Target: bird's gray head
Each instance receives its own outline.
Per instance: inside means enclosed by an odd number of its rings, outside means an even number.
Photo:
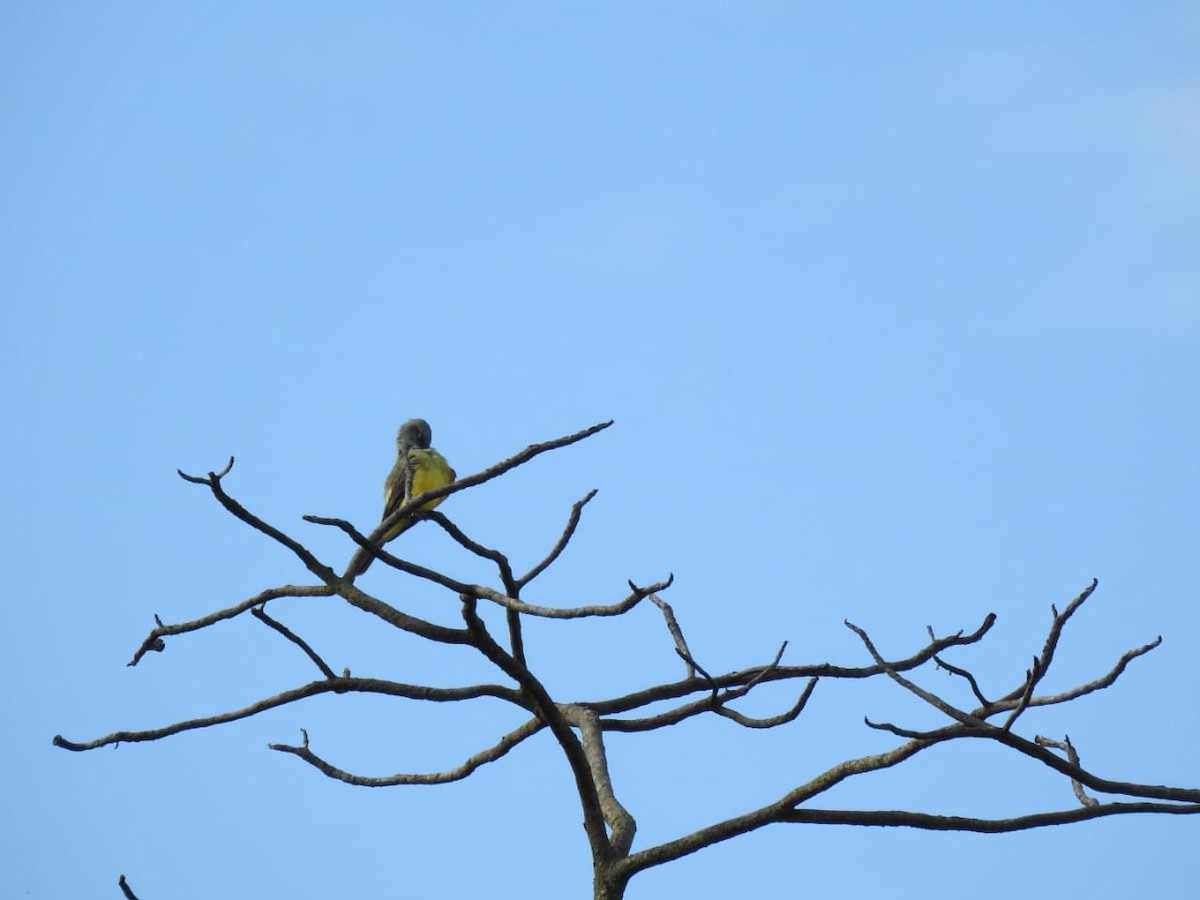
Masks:
[[[431,444],[431,427],[424,419],[415,418],[406,421],[400,426],[396,440],[397,448],[402,451],[409,449],[428,449]]]

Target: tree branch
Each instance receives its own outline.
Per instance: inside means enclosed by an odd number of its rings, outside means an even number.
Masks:
[[[597,495],[597,489],[592,489],[585,497],[573,504],[571,512],[563,531],[555,545],[543,560],[538,563],[517,581],[517,587],[523,587],[528,584],[555,561],[567,546],[577,527],[580,520],[583,507]]]
[[[1040,706],[1060,704],[1111,686],[1124,671],[1132,660],[1145,654],[1158,647],[1162,642],[1161,635],[1153,641],[1140,647],[1132,649],[1124,653],[1112,669],[1103,676],[1085,684],[1057,694],[1031,698],[1029,706]],[[995,704],[999,707],[1004,706],[1002,702]]]
[[[666,626],[674,642],[677,654],[685,661],[685,678],[689,680],[694,679],[696,675],[696,668],[681,629],[671,606],[660,598],[654,592],[649,595],[651,600],[662,612]]]
[[[579,705],[567,705],[561,708],[565,718],[580,729],[585,757],[588,763],[604,817],[611,831],[610,845],[616,858],[626,857],[632,845],[637,825],[633,818],[616,797],[611,782],[601,727],[598,718],[593,711]]]
[[[885,673],[889,669],[899,672],[915,669],[950,647],[973,644],[982,639],[994,624],[996,616],[990,613],[975,632],[965,635],[960,633],[935,640],[909,657],[879,665],[853,667],[822,663],[798,666],[760,666],[713,677],[711,682],[721,688],[737,687],[752,679],[770,682],[797,678],[866,679]],[[602,715],[611,715],[632,711],[653,703],[681,698],[698,691],[711,689],[709,684],[695,679],[688,679],[683,681],[661,684],[612,699],[587,701],[586,705]]]
[[[964,831],[982,833],[1002,833],[1078,822],[1114,815],[1143,813],[1192,814],[1200,813],[1200,806],[1188,806],[1173,804],[1140,802],[1136,803],[1111,803],[1054,812],[1039,813],[1003,819],[991,819],[936,815],[907,811],[885,810],[870,811],[811,809],[803,808],[782,813],[777,821],[788,823],[861,825],[859,826],[899,826],[942,831]]]
[[[1063,741],[1058,741],[1038,735],[1034,740],[1039,746],[1052,747],[1064,751],[1067,755],[1069,763],[1080,768],[1080,759],[1068,736],[1065,736]],[[1088,795],[1084,792],[1082,784],[1072,777],[1071,782],[1077,798],[1083,806],[1093,807],[1099,805],[1099,801],[1095,798]]]
[[[480,599],[489,601],[510,610],[514,610],[529,615],[553,619],[572,619],[588,617],[607,617],[620,615],[627,612],[651,594],[669,588],[673,581],[673,574],[666,579],[643,588],[630,583],[631,594],[620,602],[609,605],[590,605],[568,608],[537,606],[499,593],[483,586],[473,585],[463,592]]]
[[[281,623],[269,616],[262,607],[256,607],[251,611],[253,615],[269,627],[300,648],[328,679],[332,679],[337,677],[333,671],[315,651],[302,639]]]
[[[673,574],[667,580],[639,589],[630,581],[631,595],[618,603],[609,605],[589,605],[571,608],[547,607],[530,604],[485,586],[457,581],[434,570],[406,561],[380,548],[376,555],[379,560],[400,571],[432,582],[456,593],[491,602],[508,609],[539,617],[562,619],[620,615],[637,605],[651,592],[665,590],[673,581]],[[358,533],[348,521],[314,516],[304,516],[305,521],[338,527],[364,547],[368,547],[369,539]]]
[[[237,616],[256,607],[262,606],[270,600],[285,597],[316,597],[329,596],[334,593],[334,589],[328,585],[306,586],[285,585],[278,588],[268,589],[233,606],[219,610],[197,619],[173,625],[165,625],[155,616],[157,625],[149,634],[135,653],[128,665],[135,666],[148,651],[160,652],[166,648],[162,637],[195,631]]]
[[[55,746],[72,751],[84,751],[115,744],[157,740],[186,731],[195,730],[251,717],[265,711],[324,693],[372,693],[424,701],[445,702],[491,697],[504,700],[521,706],[525,705],[517,691],[497,685],[480,685],[452,688],[442,688],[406,684],[376,679],[348,677],[343,676],[318,681],[263,699],[245,707],[215,715],[182,721],[155,729],[136,731],[119,731],[91,741],[76,743],[57,735],[51,740]]]
[[[423,513],[426,517],[434,521],[462,547],[475,555],[493,562],[497,567],[505,592],[516,597],[519,587],[513,575],[510,562],[505,555],[498,550],[486,547],[471,539],[446,516],[436,510],[430,510]]]
[[[1058,702],[1060,697],[1077,696],[1110,685],[1130,661],[1158,645],[1157,641],[1126,652],[1106,676],[1055,697],[1039,698],[1032,696],[1032,685],[1046,673],[1064,624],[1095,589],[1095,583],[1059,614],[1057,610],[1042,657],[1033,665],[1021,689],[992,704],[985,701],[973,714],[960,710],[902,676],[897,665],[886,662],[864,630],[846,623],[860,638],[876,663],[875,668],[953,719],[955,723],[930,732],[910,732],[888,723],[868,725],[908,738],[907,742],[887,752],[842,762],[764,807],[635,854],[620,863],[617,870],[626,878],[645,868],[670,861],[716,843],[775,822],[818,822],[851,824],[900,825],[927,828],[990,831],[1016,830],[1122,813],[1148,812],[1185,813],[1200,812],[1200,790],[1112,781],[1083,770],[1073,747],[1038,737],[1036,744],[986,721],[986,717],[1040,703]],[[995,740],[1069,777],[1084,808],[998,820],[947,817],[900,811],[850,811],[805,809],[802,804],[848,778],[897,765],[929,747],[960,738],[985,738]],[[1083,785],[1106,793],[1178,802],[1174,803],[1100,803],[1083,793]],[[933,658],[943,649],[930,631],[931,644],[916,657]],[[1068,761],[1050,752],[1045,746],[1065,747]],[[983,697],[968,672],[956,670],[972,683],[977,697]],[[990,615],[976,641],[995,619]],[[609,721],[608,727],[620,727]]]
[[[531,672],[502,649],[489,634],[475,607],[476,599],[464,594],[461,598],[463,616],[475,647],[490,661],[518,683],[532,708],[552,732],[563,751],[573,774],[584,815],[584,827],[595,861],[608,860],[613,853],[605,831],[605,820],[596,785],[591,779],[591,770],[583,749],[557,705],[546,689]]]
[[[889,666],[882,657],[865,631],[847,620],[844,624],[857,634],[876,663],[883,667],[887,675],[903,687],[955,720],[968,725],[982,726],[986,724],[976,716],[955,707],[936,695],[923,689]]]
[[[138,899],[128,884],[123,873],[119,877],[118,885],[121,889],[124,897],[128,900],[138,900]]]
[[[302,744],[298,746],[272,743],[267,745],[271,749],[297,756],[331,778],[356,786],[377,787],[444,784],[464,779],[484,765],[500,759],[518,744],[540,731],[545,725],[537,718],[529,720],[514,730],[506,734],[494,745],[469,757],[460,765],[444,772],[407,774],[402,773],[381,777],[371,777],[352,774],[336,767],[319,757],[310,750],[308,732],[302,729]]]
[[[190,476],[177,469],[181,478],[193,484],[205,484],[225,509],[239,519],[292,551],[310,572],[326,584],[332,584],[337,577],[331,568],[322,563],[305,547],[278,529],[255,516],[224,491],[221,481],[233,466],[234,459],[232,455],[226,468],[220,473],[209,472],[207,477]]]

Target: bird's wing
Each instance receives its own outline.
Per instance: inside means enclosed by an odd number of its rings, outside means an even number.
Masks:
[[[410,467],[405,456],[400,456],[385,480],[384,489],[384,508],[381,520],[385,519],[403,504],[409,493],[406,489],[410,478],[409,473]]]

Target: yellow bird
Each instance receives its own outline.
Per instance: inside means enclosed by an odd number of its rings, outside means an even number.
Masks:
[[[431,428],[424,419],[410,419],[401,425],[397,435],[397,461],[384,482],[384,509],[381,522],[402,506],[404,502],[427,491],[452,483],[457,475],[441,454],[431,447]],[[353,561],[346,574],[354,578],[363,573],[375,558],[361,549],[362,559],[357,565]],[[383,536],[382,543],[389,542],[412,526],[416,520],[409,518],[402,520]],[[436,498],[422,505],[421,510],[432,510],[445,498]]]

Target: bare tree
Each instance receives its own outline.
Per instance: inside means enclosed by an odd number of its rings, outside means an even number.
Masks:
[[[1132,661],[1157,647],[1161,638],[1127,651],[1100,677],[1057,694],[1038,694],[1066,625],[1097,587],[1095,581],[1060,611],[1055,608],[1043,648],[1008,690],[997,695],[985,690],[970,669],[946,660],[948,652],[982,642],[996,620],[990,613],[974,631],[939,636],[928,628],[928,642],[903,659],[885,659],[864,628],[845,622],[862,643],[871,664],[855,666],[829,664],[782,665],[785,643],[768,663],[713,676],[692,655],[671,607],[661,597],[673,578],[642,586],[629,583],[630,593],[615,603],[565,608],[528,604],[521,592],[559,557],[573,536],[593,491],[574,504],[559,540],[538,564],[518,577],[505,554],[475,542],[441,513],[420,511],[427,502],[490,481],[544,453],[587,438],[612,424],[608,421],[568,436],[532,446],[488,469],[407,501],[366,537],[342,519],[307,516],[308,521],[341,529],[359,546],[347,572],[367,553],[411,577],[434,583],[457,595],[464,626],[451,627],[419,618],[359,589],[293,538],[255,516],[225,491],[223,480],[234,463],[203,477],[179,474],[189,482],[207,486],[226,511],[293,551],[318,583],[272,588],[188,622],[155,625],[128,665],[137,665],[149,651],[163,651],[168,636],[186,634],[248,612],[303,652],[320,672],[320,678],[242,708],[145,731],[119,731],[81,744],[56,736],[53,744],[76,752],[124,742],[159,740],[181,732],[235,721],[319,694],[361,692],[434,702],[456,702],[488,697],[508,702],[529,716],[524,723],[447,771],[369,777],[345,771],[312,751],[306,731],[299,744],[270,744],[269,748],[298,757],[331,778],[355,785],[380,786],[446,783],[463,779],[545,729],[553,735],[574,778],[594,867],[594,898],[617,900],[637,873],[776,822],[906,826],[937,830],[1006,832],[1131,813],[1200,814],[1200,790],[1113,780],[1086,770],[1069,738],[1025,737],[1016,728],[1026,709],[1064,704],[1112,685]],[[800,716],[821,679],[885,678],[939,710],[947,722],[924,732],[866,719],[866,725],[894,736],[898,742],[887,752],[846,760],[806,779],[771,803],[660,844],[634,850],[636,819],[618,799],[606,762],[605,735],[610,732],[650,732],[702,715],[720,715],[748,729],[779,728]],[[815,799],[846,779],[899,764],[936,745],[963,739],[990,740],[1060,773],[1072,786],[1077,805],[1002,819],[936,815],[916,810],[859,810],[816,807]],[[684,679],[605,699],[565,701],[554,697],[527,664],[522,637],[522,616],[562,620],[623,615],[647,599],[658,607],[686,671]],[[265,611],[272,600],[335,595],[392,627],[432,642],[470,646],[497,670],[497,682],[445,688],[336,674],[311,644]],[[432,519],[466,551],[495,564],[496,587],[467,583],[395,556],[376,543],[400,521],[417,517]],[[766,719],[739,713],[734,704],[760,684],[785,681],[797,684],[792,706]],[[977,705],[962,709],[915,682],[915,672],[941,669],[968,685]],[[501,642],[479,615],[480,603],[503,607],[508,631]],[[1118,797],[1102,802],[1087,791]],[[669,708],[651,714],[647,707],[664,704]]]

